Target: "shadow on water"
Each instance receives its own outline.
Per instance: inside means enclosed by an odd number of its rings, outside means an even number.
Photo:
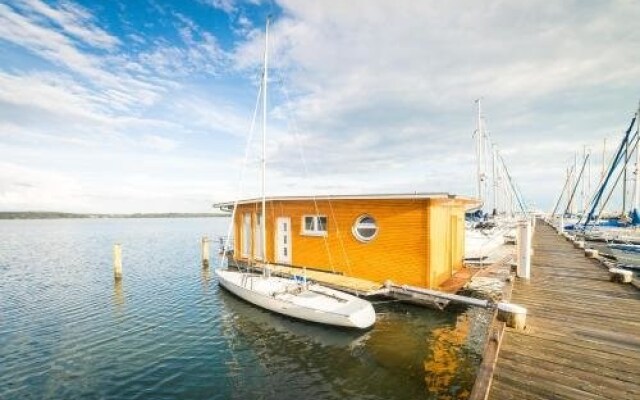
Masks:
[[[285,337],[291,337],[302,340],[314,342],[322,346],[331,347],[348,348],[357,345],[357,341],[367,335],[366,331],[351,330],[331,327],[305,322],[270,312],[252,305],[223,289],[220,293],[223,305],[228,312],[237,317],[235,321],[240,323],[236,327],[251,329],[264,329]]]
[[[258,395],[262,398],[295,398],[304,393],[317,398],[340,398],[357,394],[363,398],[422,398],[439,399],[468,397],[475,375],[483,338],[473,336],[484,332],[478,310],[466,310],[460,313],[441,312],[399,303],[380,304],[376,306],[378,321],[373,329],[365,332],[339,329],[295,320],[266,311],[249,304],[222,289],[219,293],[226,316],[222,330],[235,354],[243,354],[250,359],[239,358],[235,365],[236,373],[231,376],[234,381],[234,393],[239,398]],[[252,392],[251,376],[262,376],[268,383],[260,393]],[[274,388],[281,384],[286,384],[286,393]]]

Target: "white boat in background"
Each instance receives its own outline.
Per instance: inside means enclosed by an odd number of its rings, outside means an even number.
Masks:
[[[489,230],[473,229],[465,229],[465,260],[482,260],[487,258],[495,252],[503,245],[505,244],[505,233],[504,231],[494,228]]]
[[[476,142],[476,159],[477,163],[476,182],[476,195],[479,204],[475,210],[470,210],[465,231],[465,261],[469,263],[479,263],[490,262],[497,255],[504,253],[501,249],[506,243],[515,243],[516,239],[515,234],[515,201],[517,201],[522,213],[526,215],[525,204],[517,190],[505,163],[497,148],[496,144],[492,142],[485,128],[485,122],[482,114],[481,99],[477,99],[477,125],[474,135]],[[486,186],[489,177],[491,181],[491,195],[486,194],[488,190]],[[487,172],[487,168],[491,170],[490,176]],[[486,164],[490,160],[490,168]],[[488,208],[489,212],[485,212],[484,208]]]
[[[343,327],[363,329],[369,328],[375,323],[376,317],[375,311],[371,303],[358,297],[309,282],[305,278],[301,281],[287,278],[271,276],[268,264],[262,266],[263,274],[256,274],[246,270],[216,269],[215,273],[221,286],[246,301],[262,308],[287,316],[311,322]],[[269,20],[267,20],[265,35],[265,43],[264,66],[261,89],[263,113],[262,162],[262,215],[266,215],[265,175],[266,155],[266,100],[268,77],[268,56]],[[267,255],[266,224],[262,223],[260,230],[262,238],[261,243],[261,255]],[[222,251],[223,263],[227,253],[226,244]],[[236,203],[233,213],[238,208]]]

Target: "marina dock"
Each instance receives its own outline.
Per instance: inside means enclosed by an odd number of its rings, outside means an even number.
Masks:
[[[495,336],[496,345],[486,347],[484,364],[497,360],[494,366],[493,378],[480,372],[476,386],[485,384],[486,388],[478,398],[485,398],[496,399],[640,399],[640,291],[632,285],[609,282],[608,270],[597,260],[585,258],[583,250],[576,249],[550,226],[539,221],[533,241],[534,252],[530,281],[516,280],[511,293],[511,302],[527,307],[527,326],[522,332],[505,327],[503,333]]]

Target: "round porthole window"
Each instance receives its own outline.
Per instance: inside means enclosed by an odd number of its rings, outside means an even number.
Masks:
[[[378,232],[378,227],[374,218],[368,215],[362,215],[356,219],[352,229],[353,234],[359,241],[364,242],[368,242],[375,238]]]

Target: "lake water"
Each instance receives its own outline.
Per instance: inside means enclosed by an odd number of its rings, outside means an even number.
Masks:
[[[0,400],[40,398],[53,399],[100,398],[110,399],[373,399],[464,398],[471,389],[482,350],[488,315],[483,309],[463,309],[444,312],[391,302],[376,304],[378,323],[368,332],[345,331],[292,320],[255,308],[220,289],[211,272],[202,271],[199,258],[199,239],[205,235],[212,237],[226,233],[228,219],[205,218],[201,219],[105,219],[0,221]],[[123,281],[115,285],[112,270],[112,244],[123,244]]]

